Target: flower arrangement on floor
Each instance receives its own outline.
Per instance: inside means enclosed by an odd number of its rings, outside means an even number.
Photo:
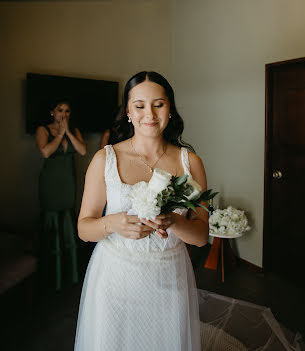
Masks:
[[[152,176],[149,182],[142,181],[133,185],[132,190],[129,197],[131,201],[132,207],[128,214],[135,214],[140,218],[144,218],[147,220],[155,219],[158,214],[172,211],[178,208],[183,209],[191,209],[196,211],[196,207],[201,207],[208,211],[207,207],[201,204],[201,201],[206,202],[216,196],[217,192],[213,193],[211,189],[204,192],[202,192],[201,186],[189,175],[173,176],[169,173],[161,169],[155,168]]]
[[[244,211],[235,208],[230,206],[225,209],[215,209],[209,219],[210,231],[211,233],[218,234],[227,235],[242,236],[244,232],[251,229],[249,225],[248,226],[248,221]]]

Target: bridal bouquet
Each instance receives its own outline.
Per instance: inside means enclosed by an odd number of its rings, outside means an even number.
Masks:
[[[222,210],[217,208],[212,214],[209,219],[210,231],[211,233],[227,235],[233,235],[240,236],[246,231],[251,229],[248,224],[248,221],[244,211],[239,210],[231,206],[227,208]]]
[[[129,197],[131,201],[132,207],[129,213],[135,214],[140,218],[144,218],[147,220],[155,219],[157,215],[172,211],[178,208],[183,209],[191,209],[196,211],[196,207],[201,207],[208,211],[208,208],[200,203],[202,201],[206,202],[214,197],[218,193],[212,193],[212,189],[202,192],[201,186],[189,175],[173,176],[169,173],[161,169],[155,168],[152,177],[148,183],[143,181],[137,183],[133,186]]]

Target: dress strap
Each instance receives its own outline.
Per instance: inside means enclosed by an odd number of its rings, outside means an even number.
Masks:
[[[118,172],[116,155],[112,145],[107,145],[104,147],[106,151],[105,176],[105,180],[107,186],[108,183],[117,183],[117,184],[121,183],[121,180]]]
[[[184,147],[182,147],[181,150],[181,159],[184,170],[184,173],[188,175],[191,175],[190,171],[190,167],[188,153],[188,149]]]
[[[49,134],[50,135],[54,136],[51,134],[50,127],[49,129],[48,125],[44,124],[46,125],[43,125],[43,126],[47,131]]]

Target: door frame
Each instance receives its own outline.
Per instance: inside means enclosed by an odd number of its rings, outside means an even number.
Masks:
[[[271,227],[272,222],[271,213],[271,201],[272,169],[272,142],[273,108],[272,98],[274,91],[273,83],[272,79],[274,71],[280,67],[292,65],[300,63],[305,63],[305,57],[302,58],[294,59],[272,63],[265,65],[265,156],[264,179],[264,200],[263,223],[263,268],[265,272],[272,270],[271,261],[271,255],[270,255],[272,246]]]

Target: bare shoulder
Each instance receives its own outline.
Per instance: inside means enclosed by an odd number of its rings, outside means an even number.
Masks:
[[[104,149],[100,149],[102,150],[97,151],[93,157],[89,165],[87,172],[87,174],[90,173],[99,173],[104,172],[104,170],[106,159],[106,150]]]
[[[47,130],[44,126],[39,126],[36,130],[36,135],[47,135],[49,134]]]
[[[189,151],[188,153],[190,166],[191,168],[194,167],[203,167],[203,163],[201,159],[198,155],[194,153]]]
[[[204,166],[202,161],[200,157],[196,154],[192,152],[189,152],[189,157],[190,171],[192,175],[192,176],[201,186],[204,190],[206,187],[206,174]]]
[[[104,148],[102,149],[101,149],[97,151],[92,159],[91,163],[102,164],[104,164],[106,159],[106,149]]]

